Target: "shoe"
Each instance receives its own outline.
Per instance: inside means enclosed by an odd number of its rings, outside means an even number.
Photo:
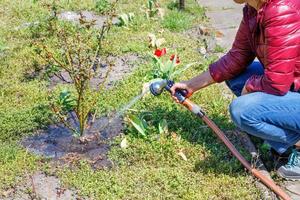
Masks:
[[[296,150],[292,150],[294,151],[290,154],[288,162],[286,165],[280,167],[277,171],[278,175],[283,178],[293,180],[300,180],[300,152]]]
[[[280,154],[275,150],[272,148],[270,148],[270,153],[272,159],[273,157],[273,160],[280,160],[278,159],[288,160],[290,154],[292,153],[293,149],[294,148],[289,147],[291,148],[286,149],[288,150],[284,152],[285,153]]]

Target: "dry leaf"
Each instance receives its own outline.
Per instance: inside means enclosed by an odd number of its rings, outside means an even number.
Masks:
[[[121,148],[126,149],[128,146],[128,142],[126,138],[125,138],[121,141],[120,146]]]
[[[184,161],[188,161],[187,157],[186,156],[181,149],[178,153],[178,154]]]
[[[181,138],[180,136],[179,136],[174,132],[171,133],[171,138],[176,141],[178,142]]]
[[[215,36],[219,38],[224,36],[224,34],[222,32],[218,31],[216,31],[215,35],[217,35]]]

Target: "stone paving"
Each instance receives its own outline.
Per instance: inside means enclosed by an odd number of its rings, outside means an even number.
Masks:
[[[211,24],[213,28],[215,28],[218,32],[222,33],[222,37],[217,37],[216,39],[218,44],[227,50],[229,50],[231,47],[234,39],[242,17],[242,13],[243,5],[236,4],[233,0],[197,0],[199,4],[207,8],[207,15],[210,19]],[[300,200],[300,181],[291,182],[286,180],[282,185],[287,192],[293,200]]]

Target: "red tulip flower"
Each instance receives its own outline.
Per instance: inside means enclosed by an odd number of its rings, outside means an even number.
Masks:
[[[176,56],[176,64],[179,64],[180,62],[179,56]],[[173,54],[170,58],[171,61],[173,61],[175,57],[175,54]]]
[[[159,50],[161,49],[156,49],[155,53],[154,54],[155,56],[160,57],[164,56],[167,52],[166,53],[166,48],[162,48],[164,49]]]

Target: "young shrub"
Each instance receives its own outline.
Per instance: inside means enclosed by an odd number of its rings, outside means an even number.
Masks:
[[[73,131],[76,136],[83,136],[88,125],[88,121],[92,113],[92,110],[97,100],[97,96],[102,94],[99,92],[94,91],[91,87],[91,80],[100,75],[100,62],[102,50],[102,45],[112,25],[112,21],[114,14],[114,10],[117,0],[112,7],[106,22],[103,25],[101,30],[92,29],[93,22],[88,22],[82,17],[78,26],[60,21],[54,16],[49,23],[48,31],[52,32],[44,37],[39,37],[35,44],[37,47],[37,52],[43,60],[44,66],[55,66],[54,72],[58,74],[61,72],[67,73],[70,78],[76,94],[72,94],[69,90],[63,90],[60,94],[58,99],[51,98],[51,105],[54,112],[60,121]],[[72,116],[74,113],[78,122],[80,128],[68,121],[70,115]],[[107,78],[107,73],[103,76]],[[104,81],[100,88],[104,86]],[[53,37],[48,36],[52,34]],[[110,71],[109,69],[106,73]]]

